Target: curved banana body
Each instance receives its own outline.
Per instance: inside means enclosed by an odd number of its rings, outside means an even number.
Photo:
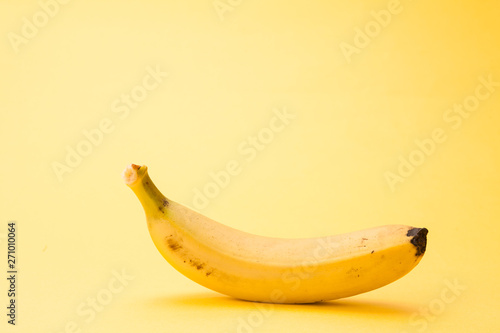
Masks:
[[[318,238],[286,239],[257,236],[221,224],[163,196],[150,179],[146,167],[132,164],[124,171],[124,180],[137,196],[141,202],[146,214],[149,231],[155,246],[167,261],[180,272],[197,283],[220,293],[244,300],[278,303],[310,303],[352,296],[384,286],[402,277],[416,266],[425,252],[427,229],[400,225],[388,225],[345,234]]]

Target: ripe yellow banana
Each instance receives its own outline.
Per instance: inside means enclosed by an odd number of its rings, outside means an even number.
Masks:
[[[259,236],[237,230],[219,223],[165,197],[152,182],[146,167],[130,164],[124,172],[124,180],[138,197],[145,211],[150,234],[155,245],[164,258],[177,270],[194,281],[212,290],[244,300],[278,303],[310,303],[352,296],[384,286],[402,277],[416,266],[425,252],[427,229],[400,225],[387,225],[346,234],[317,238],[284,239]]]

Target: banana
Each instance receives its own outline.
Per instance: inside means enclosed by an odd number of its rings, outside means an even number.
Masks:
[[[335,236],[292,239],[264,237],[241,231],[219,223],[187,207],[166,198],[153,183],[149,176],[147,167],[131,164],[124,170],[123,179],[139,199],[145,211],[149,233],[157,249],[168,262],[182,274],[201,285],[220,293],[244,300],[277,303],[311,303],[348,297],[380,288],[404,276],[418,264],[426,249],[427,229],[401,225],[387,225]]]

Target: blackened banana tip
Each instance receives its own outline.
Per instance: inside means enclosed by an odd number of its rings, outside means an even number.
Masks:
[[[410,242],[416,247],[416,256],[420,256],[424,254],[426,250],[427,240],[428,229],[424,228],[413,228],[409,230],[408,229],[407,235],[408,237],[412,237],[412,238]]]

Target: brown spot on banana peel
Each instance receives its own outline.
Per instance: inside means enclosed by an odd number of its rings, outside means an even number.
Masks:
[[[409,230],[408,229],[407,236],[413,238],[409,241],[416,247],[416,257],[420,256],[424,254],[426,250],[427,239],[428,229],[424,228],[413,228]]]
[[[165,198],[163,198],[162,201],[162,205],[160,206],[158,206],[159,211],[162,211],[160,212],[165,213],[165,209],[164,208],[169,206],[169,201]]]
[[[189,262],[190,265],[194,267],[196,267],[197,270],[200,270],[204,268],[205,264],[200,261],[196,259],[190,259]]]
[[[167,242],[168,247],[174,252],[180,250],[182,247],[178,242],[171,238],[167,238],[166,242]]]
[[[351,268],[345,273],[350,274],[351,274],[355,275],[360,269],[361,268],[357,268],[353,267]]]
[[[181,244],[171,237],[173,236],[171,235],[166,237],[166,243],[169,248],[170,249],[174,252],[180,251],[183,248]],[[198,270],[203,270],[206,266],[207,265],[200,260],[196,258],[191,259],[185,258],[187,259],[182,261],[185,263],[188,263],[189,265],[194,267]],[[213,272],[214,270],[209,267],[206,271],[205,276],[210,276]],[[182,252],[181,255],[183,255]]]
[[[179,253],[179,255],[184,257],[186,260],[182,261],[185,263],[188,262],[188,264],[194,267],[198,270],[202,270],[205,266],[205,262],[204,264],[201,260],[194,258],[188,258],[185,252],[185,251]],[[175,252],[182,250],[183,246],[176,240],[172,238],[171,239],[172,235],[166,237],[166,243],[169,249]]]
[[[165,213],[165,209],[164,208],[169,206],[169,201],[165,198],[163,198],[162,201],[161,205],[158,206],[159,211],[162,211],[160,212]]]

